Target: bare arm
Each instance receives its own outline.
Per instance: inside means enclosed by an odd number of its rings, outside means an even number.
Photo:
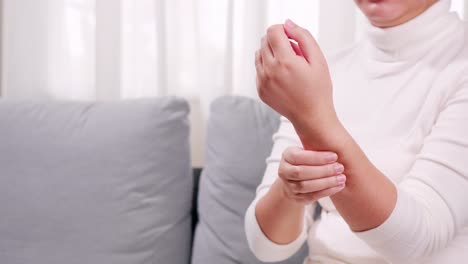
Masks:
[[[339,157],[339,162],[345,166],[345,173],[348,179],[344,190],[331,198],[335,206],[345,220],[353,231],[366,231],[380,226],[390,215],[394,209],[397,198],[397,191],[395,185],[380,171],[371,163],[363,151],[337,119],[332,119],[330,125],[322,126],[310,125],[307,120],[297,122],[296,129],[306,149],[328,149],[337,153]],[[333,133],[325,133],[322,131],[333,131]]]
[[[319,199],[333,195],[343,190],[346,180],[346,176],[342,174],[344,169],[343,165],[336,163],[338,157],[336,153],[328,152],[305,151],[301,148],[289,148],[283,153],[278,171],[278,179],[273,183],[271,187],[263,198],[259,200],[255,208],[255,215],[259,225],[264,234],[273,242],[279,244],[288,244],[296,240],[303,231],[304,223],[305,206],[315,202]],[[259,74],[264,73],[264,65],[274,60],[275,56],[268,40],[265,36],[262,40],[262,48],[256,55],[256,66]],[[298,56],[302,54],[298,46],[289,46],[289,42],[286,42],[289,48],[290,54]],[[259,78],[259,87],[261,87],[261,78]],[[289,132],[295,133],[293,129]],[[276,54],[277,57],[282,55]]]
[[[256,210],[256,218],[262,230],[271,241],[278,244],[288,244],[296,240],[303,230],[305,206],[295,202],[286,198],[284,192],[282,191],[283,187],[281,181],[276,181],[267,194],[257,203]]]

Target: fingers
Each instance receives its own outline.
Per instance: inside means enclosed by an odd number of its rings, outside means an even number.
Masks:
[[[346,176],[342,174],[341,175],[328,177],[314,180],[296,181],[288,181],[287,183],[292,191],[296,194],[301,194],[318,192],[327,189],[331,188],[345,184],[346,180]]]
[[[290,41],[290,44],[292,48],[296,54],[298,56],[304,57],[303,56],[303,54],[298,44],[294,42]]]
[[[288,19],[285,23],[284,27],[286,35],[291,39],[296,41],[301,50],[304,57],[309,63],[315,58],[319,56],[323,56],[319,47],[316,41],[310,32],[303,28],[295,24],[295,23]]]
[[[345,169],[343,165],[337,162],[338,158],[337,154],[332,152],[321,152],[305,150],[298,147],[289,147],[283,154],[278,171],[278,174],[285,187],[286,193],[297,202],[306,204],[335,194],[343,190],[346,184],[347,178],[344,174]]]
[[[273,62],[274,58],[274,56],[270,46],[268,42],[266,37],[263,37],[261,41],[261,53],[260,51],[261,57],[263,62],[269,64]]]
[[[344,172],[344,165],[337,163],[329,164],[321,166],[297,166],[289,164],[288,162],[284,160],[280,162],[280,166],[278,172],[279,177],[285,180],[290,181],[303,181],[319,179],[327,177],[339,175]]]
[[[280,58],[285,58],[285,57],[294,55],[294,51],[289,43],[289,39],[285,32],[283,25],[274,25],[269,28],[267,32],[267,40],[272,50],[274,57]]]
[[[342,184],[331,188],[312,193],[308,193],[298,194],[295,196],[298,201],[305,203],[309,203],[314,202],[323,198],[332,196],[344,190],[346,184]]]
[[[262,40],[261,50],[260,54],[265,63],[271,63],[276,58],[282,59],[294,55],[304,57],[309,63],[313,58],[317,58],[319,56],[323,56],[317,43],[313,36],[305,29],[298,26],[290,20],[287,20],[284,25],[276,25],[272,26],[268,29],[267,34]],[[297,44],[289,40],[291,39],[297,42]]]
[[[305,150],[299,147],[290,147],[285,150],[282,157],[278,171],[279,178],[281,179],[285,187],[286,193],[297,202],[307,204],[318,200],[322,198],[334,195],[344,189],[346,184],[347,178],[344,174],[345,169],[343,165],[337,162],[338,158],[338,154],[331,152],[322,152]]]
[[[285,150],[283,154],[283,158],[289,163],[293,165],[307,165],[314,166],[330,164],[336,162],[338,158],[337,154],[332,152],[321,152],[305,150],[301,148],[297,147],[290,147]]]

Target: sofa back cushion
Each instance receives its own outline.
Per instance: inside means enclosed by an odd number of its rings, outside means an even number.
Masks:
[[[176,98],[161,98],[118,102],[79,103],[75,102],[26,102],[0,101],[0,263],[17,264],[79,264],[88,263],[111,264],[188,264],[190,259],[192,181],[189,154],[189,131],[187,116],[189,110],[186,102]]]
[[[201,179],[198,199],[199,223],[196,229],[192,260],[193,264],[217,263],[222,264],[256,264],[261,262],[257,260],[248,247],[244,229],[244,216],[247,209],[254,198],[256,189],[260,183],[266,167],[266,160],[272,149],[272,136],[277,130],[279,126],[279,116],[264,104],[252,99],[241,97],[224,97],[217,100],[212,104],[206,142],[206,158],[205,165]],[[281,263],[285,264],[302,263],[308,253],[305,245],[296,255]]]

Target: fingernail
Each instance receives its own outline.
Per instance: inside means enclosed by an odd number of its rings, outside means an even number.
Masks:
[[[292,20],[288,19],[285,21],[285,26],[290,29],[292,29],[296,27],[297,26]]]
[[[326,162],[334,162],[338,159],[338,155],[335,153],[329,153],[327,156],[326,160],[328,161]]]
[[[343,172],[344,170],[344,166],[341,164],[337,164],[334,166],[335,172],[335,173],[339,173],[338,174]]]
[[[337,176],[337,184],[340,185],[344,184],[346,181],[346,176],[344,175],[339,175],[341,176]]]

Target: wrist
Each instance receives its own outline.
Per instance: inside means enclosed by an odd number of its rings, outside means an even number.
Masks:
[[[328,150],[326,151],[334,150],[338,147],[345,145],[350,138],[349,134],[338,118],[335,112],[319,115],[305,115],[299,120],[292,121],[295,130],[306,149],[323,150]]]
[[[290,208],[296,208],[300,210],[302,210],[305,206],[302,204],[298,202],[288,194],[287,190],[286,190],[284,182],[279,177],[272,186],[271,190],[272,190],[273,195],[275,196],[275,200],[279,203],[287,205]]]
[[[328,128],[337,126],[340,122],[336,113],[334,109],[329,109],[331,107],[322,107],[322,109],[328,109],[330,110],[324,111],[318,111],[314,110],[306,111],[292,117],[290,121],[296,129],[300,131],[304,130],[311,131],[311,130],[319,132]]]

